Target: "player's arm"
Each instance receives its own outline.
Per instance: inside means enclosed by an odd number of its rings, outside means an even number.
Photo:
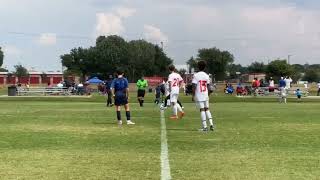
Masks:
[[[168,80],[169,87],[168,91],[169,89],[169,93],[171,93],[171,88],[172,90],[171,85],[171,83],[173,82],[169,81]]]
[[[126,96],[128,100],[129,98],[129,88],[126,88]]]
[[[129,99],[129,84],[127,79],[125,79],[126,95],[127,99]]]
[[[194,101],[195,94],[197,86],[197,84],[193,83],[192,84],[192,101]]]
[[[114,81],[116,80],[112,80],[110,87],[110,89],[109,89],[111,92],[112,98],[115,94],[114,89]]]

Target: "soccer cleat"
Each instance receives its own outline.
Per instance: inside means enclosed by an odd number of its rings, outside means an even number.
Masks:
[[[214,131],[214,129],[215,129],[213,125],[210,126],[210,131]]]
[[[122,125],[122,120],[119,120],[118,123],[118,125]]]
[[[178,116],[174,115],[170,117],[170,119],[175,120],[179,119],[178,118]]]
[[[135,125],[135,123],[130,120],[128,120],[127,123],[127,125]]]
[[[206,127],[207,128],[202,128],[198,130],[201,132],[208,132],[208,128]]]
[[[186,112],[180,112],[179,117],[181,119],[184,117],[185,113]]]

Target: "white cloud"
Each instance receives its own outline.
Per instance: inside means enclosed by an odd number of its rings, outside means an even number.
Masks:
[[[144,35],[147,40],[159,43],[160,42],[166,42],[164,43],[168,42],[168,37],[158,28],[151,25],[144,25]]]
[[[96,15],[97,21],[96,30],[96,34],[97,36],[102,35],[118,35],[124,32],[125,30],[121,17],[115,15],[111,13],[99,13],[97,14]]]
[[[123,7],[120,7],[115,9],[110,13],[97,13],[96,16],[96,20],[97,22],[95,30],[95,34],[96,36],[103,35],[119,35],[125,32],[125,27],[123,23],[124,19],[132,16],[136,13],[135,9]]]
[[[57,38],[56,34],[52,33],[45,33],[41,34],[38,40],[38,42],[42,45],[55,45],[57,42]]]

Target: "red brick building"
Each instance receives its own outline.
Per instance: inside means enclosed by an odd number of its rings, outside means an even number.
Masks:
[[[36,85],[47,84],[49,83],[55,85],[53,84],[57,84],[63,80],[63,73],[59,72],[44,72],[46,73],[41,72],[37,72],[33,71],[34,72],[29,72],[29,76],[27,77],[23,77],[19,78],[14,75],[7,72],[0,72],[0,85],[8,85],[20,83],[22,84],[26,84],[28,83],[32,85]],[[73,81],[75,80],[75,76],[72,76],[68,77],[68,79]]]

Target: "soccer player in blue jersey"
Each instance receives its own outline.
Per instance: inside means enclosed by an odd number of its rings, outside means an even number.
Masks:
[[[111,90],[113,94],[114,100],[115,100],[114,103],[116,107],[116,111],[118,123],[120,125],[122,125],[121,112],[121,106],[123,106],[125,107],[127,122],[128,125],[132,125],[136,124],[131,121],[129,105],[128,100],[129,95],[128,80],[124,77],[124,73],[122,70],[118,69],[117,71],[117,75],[118,77],[114,79],[111,85]]]
[[[283,77],[281,77],[281,79],[279,81],[279,94],[280,92],[279,97],[279,102],[281,103],[285,103],[286,105],[287,101],[287,94],[286,87],[286,83]]]

